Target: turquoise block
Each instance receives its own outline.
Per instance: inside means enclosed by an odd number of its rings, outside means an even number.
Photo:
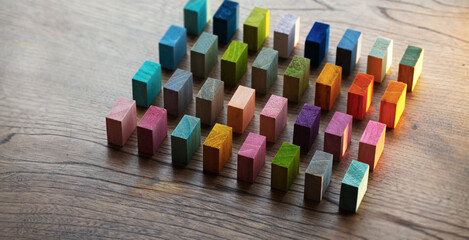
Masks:
[[[132,86],[133,98],[138,106],[144,107],[148,107],[153,101],[160,91],[161,89],[161,65],[150,61],[145,61],[143,64],[134,76],[132,80]]]
[[[367,188],[369,172],[369,165],[365,163],[357,162],[359,161],[352,160],[348,169],[342,181],[341,186],[340,194],[339,207],[344,210],[352,212],[356,212],[366,192]]]
[[[184,165],[188,164],[193,155],[200,146],[201,142],[201,124],[199,118],[187,115],[184,115],[180,122],[174,130],[171,135],[171,148],[172,160],[173,164],[175,163],[184,164]]]
[[[171,25],[162,38],[159,43],[159,60],[162,67],[170,70],[174,70],[185,55],[187,50],[187,32],[185,28],[179,26]]]
[[[209,8],[210,3],[209,0],[189,0],[186,4],[184,8],[184,25],[188,33],[194,35],[199,35],[202,30],[203,30],[209,19],[208,16],[210,15]]]

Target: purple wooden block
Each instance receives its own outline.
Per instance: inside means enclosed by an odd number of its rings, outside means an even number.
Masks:
[[[314,141],[318,134],[320,119],[321,107],[313,106],[305,103],[297,118],[294,125],[293,144],[300,146],[301,151],[305,152],[309,151]]]
[[[332,153],[334,157],[334,161],[340,161],[344,155],[347,149],[351,139],[352,123],[353,117],[347,114],[339,112],[335,112],[327,127],[325,131],[324,142],[324,152]]]
[[[139,152],[150,154],[154,154],[164,139],[167,135],[167,109],[161,108],[154,106],[150,106],[141,119],[137,126],[138,148]]]
[[[260,170],[265,163],[266,143],[266,137],[262,135],[256,134],[251,132],[246,139],[238,153],[237,175],[237,179],[249,182],[254,182]]]

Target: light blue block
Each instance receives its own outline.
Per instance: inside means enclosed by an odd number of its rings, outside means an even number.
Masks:
[[[225,44],[229,43],[232,37],[235,33],[238,28],[239,12],[239,4],[233,1],[225,0],[216,12],[213,18],[213,34],[218,35],[220,43]]]
[[[206,25],[209,19],[210,18],[206,17],[210,15],[209,8],[210,3],[209,0],[189,0],[184,8],[184,25],[188,33],[194,35],[199,35]]]
[[[150,61],[145,61],[143,64],[134,76],[132,80],[132,86],[133,98],[138,106],[145,107],[150,106],[153,101],[160,91],[161,89],[161,65]]]
[[[342,68],[342,72],[344,75],[348,75],[352,72],[355,67],[356,63],[359,61],[361,49],[361,43],[362,33],[351,29],[347,29],[337,47],[336,56],[336,65],[341,66]]]
[[[187,50],[187,42],[186,29],[175,25],[171,25],[162,38],[159,43],[159,58],[161,66],[162,67],[170,70],[174,70],[185,55]]]
[[[180,122],[174,130],[171,135],[171,146],[172,162],[182,164],[188,164],[190,160],[194,154],[200,146],[201,142],[201,124],[199,118],[187,115],[184,115]]]

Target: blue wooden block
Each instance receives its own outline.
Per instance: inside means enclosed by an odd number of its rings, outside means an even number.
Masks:
[[[170,70],[174,70],[185,55],[186,54],[187,46],[186,48],[187,42],[186,29],[175,25],[171,25],[162,38],[159,43],[159,57],[160,63],[162,67]]]
[[[172,133],[171,136],[171,148],[172,162],[179,164],[188,164],[190,160],[201,144],[201,123],[199,118],[187,115],[184,115],[183,117]]]
[[[199,35],[206,25],[209,19],[210,18],[206,17],[210,15],[209,8],[210,4],[209,0],[189,0],[186,4],[184,8],[184,25],[188,33],[194,35]]]
[[[213,18],[213,34],[218,35],[220,43],[225,44],[229,43],[232,37],[235,33],[238,28],[239,12],[239,4],[233,1],[225,0],[216,12]]]
[[[362,33],[358,31],[347,29],[337,47],[336,58],[336,65],[341,66],[342,68],[342,72],[344,75],[348,75],[352,72],[359,60],[361,51]]]
[[[174,116],[180,116],[189,103],[192,101],[193,93],[192,89],[193,85],[193,76],[191,72],[180,69],[177,69],[171,77],[167,82],[164,87],[164,108],[167,109],[167,113]]]
[[[132,80],[132,86],[133,98],[138,106],[147,107],[151,104],[160,91],[161,89],[161,65],[150,61],[145,61],[143,64],[134,76]]]
[[[315,22],[308,35],[305,42],[304,57],[311,59],[311,66],[319,66],[324,57],[328,51],[329,35],[330,28],[329,24],[319,22]]]

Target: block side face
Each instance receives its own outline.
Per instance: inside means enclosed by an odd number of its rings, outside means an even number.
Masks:
[[[390,128],[394,128],[395,127],[396,119],[396,111],[397,107],[396,104],[387,102],[382,100],[381,99],[380,108],[379,122],[387,125],[386,126]]]
[[[276,123],[276,119],[271,117],[260,114],[260,122],[259,127],[260,125],[259,134],[266,136],[268,142],[275,142],[276,138],[276,136],[275,131],[276,131],[275,127]]]
[[[196,98],[196,117],[199,118],[200,118],[202,124],[211,125],[212,123],[212,110],[213,102],[208,100],[197,97]]]
[[[152,130],[147,129],[137,126],[137,134],[138,150],[139,152],[149,154],[154,154],[156,150],[156,148],[154,148],[154,144],[153,137],[154,134]]]
[[[295,123],[294,125],[293,138],[293,144],[300,146],[301,150],[301,151],[305,152],[309,151],[316,136],[317,135],[313,135],[313,129],[305,126],[299,125]]]
[[[273,48],[278,51],[279,57],[284,58],[288,58],[291,53],[290,49],[293,50],[293,47],[289,45],[293,45],[293,43],[290,43],[290,35],[274,31],[274,43]]]
[[[413,67],[401,64],[399,65],[398,76],[398,81],[403,83],[407,84],[407,89],[411,91],[415,85],[417,79],[414,78],[415,72],[415,68]]]
[[[366,96],[365,96],[358,94],[353,93],[349,91],[348,93],[347,102],[347,114],[351,115],[356,119],[362,120],[364,118],[366,111]]]
[[[342,158],[343,146],[343,142],[344,140],[342,136],[339,136],[331,134],[326,132],[324,136],[324,151],[333,155],[333,160],[336,161],[340,161]]]
[[[287,191],[288,189],[288,168],[277,165],[272,162],[271,171],[271,187],[275,189],[283,191]]]
[[[140,106],[145,107],[147,107],[152,103],[147,101],[148,97],[147,95],[148,91],[147,88],[147,84],[146,82],[138,81],[133,79],[132,82],[132,90],[133,100],[135,100],[137,105]]]
[[[236,77],[236,63],[234,62],[227,61],[222,59],[221,61],[220,70],[221,70],[220,75],[222,81],[228,86],[236,86],[237,82],[238,84]]]
[[[118,146],[123,146],[124,144],[123,138],[122,135],[123,135],[122,122],[120,121],[109,118],[106,117],[106,123],[107,139],[108,143]]]
[[[344,183],[342,183],[341,186],[339,203],[339,207],[344,210],[352,212],[356,212],[358,203],[358,188]]]
[[[337,66],[341,66],[345,75],[349,75],[352,70],[353,70],[352,65],[354,65],[353,52],[350,50],[338,47],[337,46],[336,57],[336,64]]]
[[[322,200],[323,194],[323,178],[322,176],[318,176],[307,173],[305,175],[304,191],[304,195],[305,199],[316,201],[318,202]]]
[[[370,170],[374,170],[375,167],[377,163],[376,158],[377,151],[376,145],[372,145],[367,143],[361,142],[359,144],[359,149],[357,161],[368,164],[370,166]]]
[[[198,52],[191,51],[191,53],[190,60],[191,58],[190,68],[193,75],[200,78],[204,78],[206,74],[206,67],[208,63],[207,63],[206,59],[206,55]]]
[[[383,64],[383,59],[381,58],[377,58],[369,55],[368,57],[367,64],[367,69],[366,73],[374,76],[374,80],[377,82],[382,82],[383,79],[385,75],[385,72],[383,72],[384,67],[385,69],[385,64]]]
[[[171,149],[172,161],[173,163],[188,164],[191,157],[189,147],[188,148],[189,143],[187,138],[183,138],[175,136],[176,135],[171,135]]]
[[[209,172],[215,173],[219,173],[219,170],[222,159],[221,160],[220,152],[223,150],[220,148],[216,148],[209,146],[207,146],[204,142],[203,149],[203,170]]]
[[[267,88],[267,80],[268,76],[267,75],[267,71],[263,69],[252,66],[252,74],[251,87],[256,90],[256,92],[263,94],[267,93],[268,89]]]
[[[301,97],[299,94],[300,88],[300,78],[291,77],[286,75],[284,75],[283,90],[283,97],[287,98],[290,102],[298,102]]]
[[[179,102],[178,92],[166,88],[165,87],[163,91],[164,95],[164,107],[167,111],[168,114],[175,116],[179,116],[179,105],[178,100]]]
[[[326,85],[316,82],[315,95],[315,105],[319,107],[324,110],[328,110],[328,111],[332,108],[331,99],[332,94],[332,90],[331,86]]]
[[[254,158],[243,155],[238,154],[237,163],[237,179],[240,180],[248,182],[254,182]]]

